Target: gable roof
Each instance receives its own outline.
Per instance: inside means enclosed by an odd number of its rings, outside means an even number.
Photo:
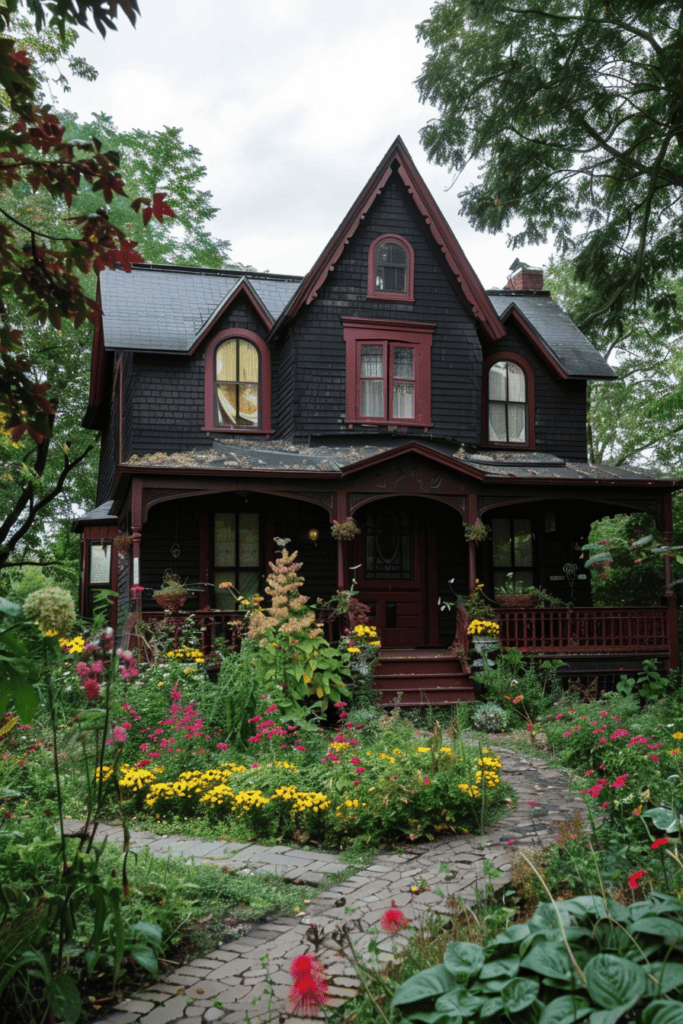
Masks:
[[[131,273],[107,270],[100,277],[100,288],[104,349],[121,349],[188,354],[204,333],[206,328],[228,304],[244,291],[251,295],[253,305],[268,327],[277,319],[301,283],[301,277],[267,274],[237,270],[220,270],[135,263]]]
[[[313,302],[346,246],[391,175],[394,165],[423,217],[428,228],[460,285],[464,298],[476,320],[493,340],[503,337],[505,332],[482,285],[412,160],[399,135],[382,160],[292,299],[285,312],[285,317],[292,317],[304,306]]]
[[[537,292],[523,293],[504,290],[487,292],[492,304],[503,323],[513,319],[530,329],[542,355],[559,365],[563,376],[583,379],[604,378],[613,380],[617,375],[604,358],[567,315],[552,299],[548,292]]]

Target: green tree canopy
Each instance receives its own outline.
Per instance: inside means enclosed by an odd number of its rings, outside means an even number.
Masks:
[[[422,129],[422,140],[430,159],[459,172],[471,161],[483,167],[480,179],[461,193],[464,214],[476,229],[499,232],[519,217],[523,228],[509,239],[513,247],[542,243],[553,232],[559,253],[572,256],[576,278],[591,285],[596,303],[581,326],[599,322],[609,330],[619,330],[632,299],[643,294],[654,311],[676,308],[677,295],[663,283],[683,270],[683,10],[679,2],[644,0],[440,0],[417,31],[430,50],[417,82],[422,99],[435,105],[441,114]]]

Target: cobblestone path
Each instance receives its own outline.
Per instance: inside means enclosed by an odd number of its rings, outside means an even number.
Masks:
[[[356,948],[361,956],[371,938],[380,945],[380,960],[392,959],[392,949],[407,941],[406,935],[367,934],[394,900],[410,920],[417,921],[429,911],[444,910],[450,894],[470,902],[484,885],[483,863],[486,858],[502,873],[493,883],[497,889],[510,881],[512,839],[516,849],[528,849],[553,840],[553,824],[584,808],[583,799],[569,796],[567,774],[548,768],[544,761],[491,745],[502,758],[502,776],[517,791],[518,806],[482,836],[448,837],[399,853],[378,856],[373,863],[345,881],[325,887],[325,876],[334,876],[346,867],[336,856],[281,846],[271,847],[132,833],[132,848],[148,847],[156,855],[172,854],[234,869],[263,870],[321,885],[321,894],[312,900],[303,916],[282,916],[255,925],[249,933],[180,968],[121,1003],[95,1024],[177,1024],[191,1021],[200,1024],[269,1024],[280,1019],[305,1021],[291,1016],[286,1003],[290,985],[289,966],[293,957],[311,948],[305,934],[312,923],[329,932],[341,923],[360,921]],[[318,953],[330,979],[330,1005],[338,1005],[354,994],[358,987],[353,967],[332,950]],[[101,825],[97,837],[108,834],[113,842],[120,838],[120,829]]]

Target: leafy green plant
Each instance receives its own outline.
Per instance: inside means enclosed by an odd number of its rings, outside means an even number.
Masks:
[[[401,1011],[402,1019],[419,1022],[476,1022],[500,1018],[523,1024],[559,1024],[585,1018],[589,1024],[613,1024],[633,1009],[646,1024],[675,1024],[683,1019],[680,1003],[683,996],[683,955],[676,944],[683,938],[683,908],[675,898],[651,892],[649,898],[626,907],[607,897],[588,895],[550,904],[542,903],[527,923],[514,925],[497,935],[486,947],[470,942],[451,942],[440,964],[417,973],[398,988],[390,1004]]]

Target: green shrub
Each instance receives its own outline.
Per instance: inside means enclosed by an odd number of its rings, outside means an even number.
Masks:
[[[683,908],[674,897],[652,893],[647,900],[626,907],[610,899],[594,895],[580,896],[555,904],[542,903],[527,923],[514,925],[497,935],[486,948],[471,942],[451,942],[440,965],[425,969],[404,982],[395,993],[391,1004],[408,1021],[487,1021],[503,1019],[515,1024],[543,1021],[552,1024],[584,1019],[591,1024],[610,1024],[632,1013],[646,1024],[674,1024],[683,1019],[683,953],[676,943],[683,934]]]

